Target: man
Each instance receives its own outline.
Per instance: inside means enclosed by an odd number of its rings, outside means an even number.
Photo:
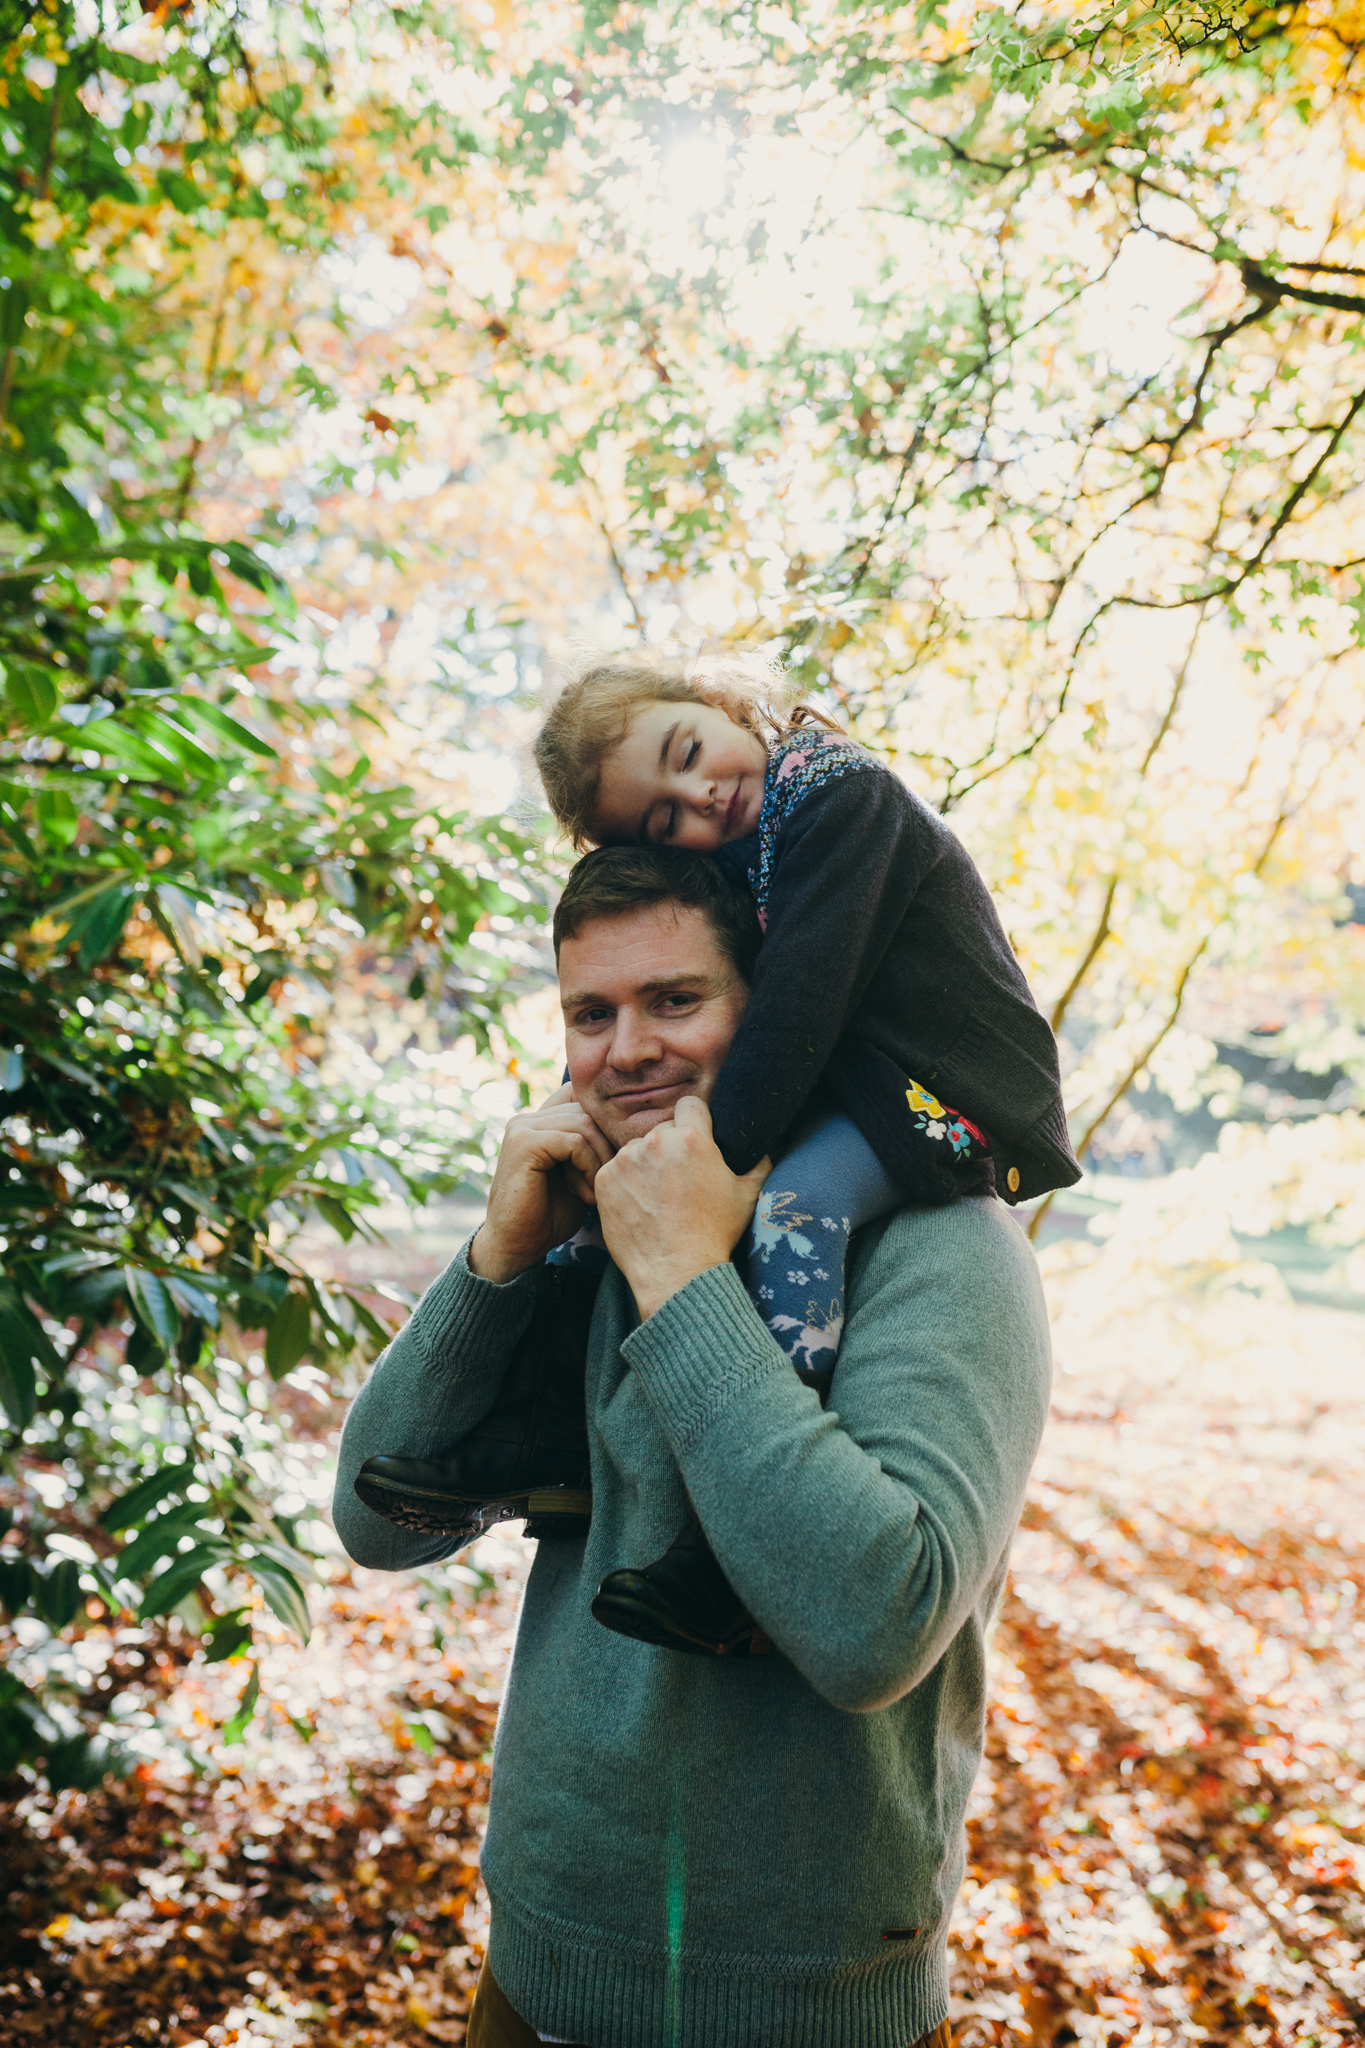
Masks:
[[[767,1169],[737,1180],[711,1141],[705,1105],[744,1007],[753,955],[752,909],[713,861],[664,849],[606,849],[573,871],[554,920],[571,1090],[509,1123],[483,1224],[375,1369],[346,1423],[335,1504],[337,1530],[357,1563],[393,1569],[441,1554],[441,1539],[400,1531],[355,1499],[359,1467],[380,1450],[420,1460],[477,1426],[493,1404],[538,1296],[538,1268],[596,1206],[609,1255],[587,1341],[586,1401],[593,1466],[589,1533],[542,1545],[529,1579],[498,1738],[484,1872],[493,1908],[489,1956],[471,2024],[470,2048],[510,2048],[545,2038],[611,2048],[893,2048],[947,2036],[946,1922],[963,1870],[963,1814],[982,1751],[985,1638],[1047,1407],[1050,1353],[1040,1283],[1027,1242],[993,1198],[898,1212],[863,1231],[849,1264],[846,1324],[828,1405],[802,1384],[758,1317],[730,1261]],[[767,1656],[709,1661],[609,1633],[589,1611],[598,1583],[623,1560],[656,1554],[683,1521],[689,1496],[721,1565],[773,1648]]]

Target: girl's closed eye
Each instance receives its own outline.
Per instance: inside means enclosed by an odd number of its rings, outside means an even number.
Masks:
[[[764,798],[767,751],[762,739],[707,703],[683,706],[671,699],[649,702],[633,715],[625,733],[601,759],[593,809],[592,833],[599,843],[614,841],[712,853],[729,839],[742,837],[756,829]]]

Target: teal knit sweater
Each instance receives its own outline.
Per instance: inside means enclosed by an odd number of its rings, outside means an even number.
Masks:
[[[859,1234],[849,1263],[848,1318],[827,1410],[798,1380],[729,1266],[703,1273],[641,1326],[621,1276],[607,1271],[592,1326],[587,1377],[595,1510],[587,1539],[542,1544],[529,1579],[498,1734],[484,1872],[494,1911],[490,1966],[512,2003],[540,2032],[605,2048],[905,2048],[947,2015],[946,1926],[964,1866],[963,1816],[983,1746],[985,1641],[1049,1399],[1049,1344],[1041,1286],[1029,1246],[1000,1204],[977,1198],[943,1209],[906,1209]],[[443,1540],[406,1533],[363,1508],[351,1485],[369,1455],[436,1456],[480,1419],[531,1309],[531,1275],[501,1287],[471,1275],[462,1254],[429,1291],[356,1400],[343,1434],[334,1521],[354,1560],[394,1570],[442,1555]],[[688,1489],[721,1563],[775,1647],[764,1659],[711,1662],[620,1638],[592,1621],[588,1601],[609,1568],[653,1560],[681,1523]]]

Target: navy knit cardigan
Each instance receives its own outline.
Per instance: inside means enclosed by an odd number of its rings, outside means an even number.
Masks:
[[[773,747],[758,832],[721,850],[724,864],[753,887],[765,932],[746,1013],[718,1079],[711,1106],[717,1141],[732,1170],[743,1173],[776,1148],[819,1080],[862,1132],[891,1174],[913,1190],[923,1146],[905,1094],[912,1080],[982,1127],[991,1142],[997,1191],[1009,1202],[1029,1200],[1080,1178],[1063,1109],[1056,1042],[1035,1004],[986,886],[968,854],[946,823],[891,772],[843,736],[804,726]]]

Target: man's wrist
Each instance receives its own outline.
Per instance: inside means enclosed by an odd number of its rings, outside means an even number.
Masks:
[[[477,1230],[466,1251],[466,1264],[475,1276],[499,1285],[508,1284],[540,1261],[535,1257],[515,1256],[499,1245],[496,1236],[490,1233],[486,1223]]]
[[[698,1255],[652,1268],[648,1273],[639,1275],[638,1280],[627,1276],[642,1321],[646,1321],[670,1299],[702,1274],[715,1268],[730,1263],[730,1253],[717,1251],[709,1255]]]

